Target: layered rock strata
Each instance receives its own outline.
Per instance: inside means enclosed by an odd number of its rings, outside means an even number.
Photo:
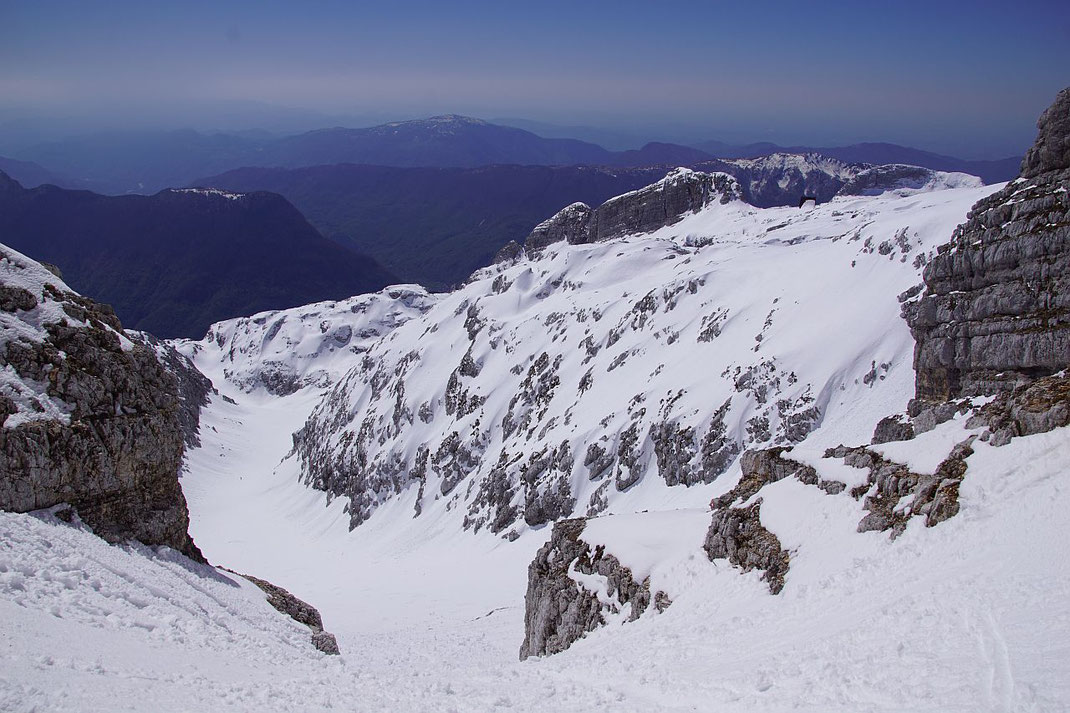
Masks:
[[[203,558],[188,534],[188,509],[177,478],[183,454],[183,431],[176,379],[160,364],[150,346],[128,339],[110,308],[75,294],[47,269],[13,250],[0,247],[0,320],[3,328],[0,343],[0,419],[0,508],[21,513],[67,503],[76,509],[80,518],[108,541],[136,540],[149,545],[167,545],[201,562]]]
[[[724,203],[741,199],[741,190],[735,179],[725,173],[703,173],[684,168],[679,168],[672,171],[663,179],[647,187],[613,198],[594,209],[582,203],[571,204],[536,227],[525,241],[525,249],[534,252],[556,242],[581,244],[604,241],[626,235],[651,232],[676,223],[686,215],[717,201]]]
[[[1002,190],[977,203],[949,241],[928,264],[924,273],[925,291],[919,298],[905,301],[903,313],[915,338],[916,397],[933,403],[957,397],[1003,392],[1070,367],[1070,136],[1070,89],[1062,91],[1038,123],[1040,134],[1022,164],[1022,175]]]

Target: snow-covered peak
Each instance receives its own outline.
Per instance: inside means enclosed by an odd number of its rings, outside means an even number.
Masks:
[[[168,190],[173,193],[194,194],[212,197],[218,197],[230,200],[238,200],[244,197],[246,194],[231,192],[214,188],[181,188],[177,189],[173,188]]]
[[[779,152],[760,157],[747,159],[726,159],[725,162],[744,168],[763,172],[772,171],[783,172],[789,170],[796,170],[804,174],[812,172],[820,172],[842,180],[850,180],[866,167],[859,164],[849,164],[836,159],[816,153],[808,153],[804,154]]]
[[[446,114],[430,117],[425,121],[429,123],[442,124],[459,124],[484,126],[489,124],[485,120],[456,114]]]
[[[262,389],[277,395],[285,395],[307,386],[327,387],[358,362],[359,356],[374,342],[407,321],[427,311],[439,298],[417,285],[395,285],[376,293],[355,296],[344,300],[320,302],[291,309],[268,311],[247,317],[226,320],[212,325],[202,341],[180,340],[175,342],[177,349],[189,357],[208,375],[219,375],[246,392]]]
[[[379,131],[405,129],[427,129],[439,132],[451,132],[456,129],[477,126],[492,126],[487,122],[477,118],[454,114],[447,114],[427,118],[386,123],[380,126],[372,127],[372,131]]]
[[[958,172],[945,172],[904,164],[888,164],[866,167],[848,180],[838,193],[842,195],[878,195],[885,192],[894,192],[902,197],[914,193],[961,188],[974,188],[984,185],[982,180],[978,177]]]
[[[638,196],[645,195],[663,193],[686,184],[693,184],[697,185],[707,183],[711,186],[712,190],[710,195],[705,197],[708,202],[720,197],[722,203],[734,200],[742,200],[738,181],[732,176],[726,173],[718,172],[707,173],[698,171],[685,167],[678,167],[673,169],[660,180],[648,186],[608,199],[602,206],[610,206],[630,201]],[[712,195],[715,191],[717,196]]]
[[[557,213],[538,224],[532,231],[534,233],[544,232],[552,226],[567,220],[571,220],[590,211],[590,206],[582,202],[575,202],[562,209]]]

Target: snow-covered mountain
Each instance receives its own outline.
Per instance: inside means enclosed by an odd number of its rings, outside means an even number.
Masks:
[[[433,509],[448,510],[457,526],[514,536],[563,517],[643,508],[653,503],[707,501],[708,488],[687,496],[688,487],[715,482],[746,448],[801,442],[817,428],[853,442],[868,437],[880,416],[904,408],[912,386],[911,339],[895,297],[917,283],[928,252],[944,241],[974,202],[995,189],[974,187],[838,199],[813,209],[757,209],[735,198],[711,200],[706,207],[654,233],[583,245],[555,244],[544,247],[536,259],[522,258],[478,272],[465,286],[375,344],[325,398],[296,438],[305,482],[349,500],[353,525],[363,523],[384,502],[399,497],[417,514]]]
[[[224,378],[246,392],[262,389],[277,396],[284,396],[309,386],[326,387],[338,380],[376,340],[410,319],[424,313],[439,299],[417,285],[397,285],[376,293],[355,296],[344,300],[323,302],[290,309],[269,311],[213,324],[202,341],[180,340],[175,343],[179,350],[199,363],[204,370],[213,372],[220,367]]]
[[[551,686],[555,708],[783,710],[804,700],[822,710],[1020,707],[1054,710],[1070,693],[1060,681],[1059,639],[1040,618],[1018,616],[1018,601],[1050,622],[1065,608],[1040,594],[1048,583],[1062,591],[1069,574],[1044,545],[1062,526],[1062,496],[1051,489],[1067,430],[1016,438],[1001,448],[975,441],[966,478],[953,481],[958,512],[927,529],[934,475],[956,444],[982,432],[962,413],[907,442],[864,447],[883,418],[903,410],[914,394],[913,339],[900,313],[929,259],[976,202],[999,189],[952,177],[912,184],[882,175],[890,189],[876,195],[843,195],[817,207],[759,209],[717,191],[655,232],[573,244],[567,230],[544,232],[532,251],[517,250],[370,345],[345,373],[327,390],[311,384],[285,397],[245,392],[222,376],[227,365],[204,348],[196,358],[236,403],[216,400],[205,415],[205,446],[191,453],[183,483],[191,501],[192,530],[210,557],[265,574],[323,608],[346,650],[361,658],[362,683],[335,678],[318,693],[396,686],[398,699],[447,710],[460,694],[476,709],[496,705],[539,711]],[[382,651],[407,670],[430,671],[425,682],[397,680]],[[745,448],[761,452],[777,443],[792,450],[740,463]],[[510,663],[522,643],[526,654],[565,653]],[[754,543],[736,538],[730,524],[760,535]],[[881,494],[881,487],[902,488],[903,505]],[[879,456],[889,469],[885,477],[865,466]],[[717,501],[721,527],[711,528],[710,499]],[[290,325],[318,333],[312,316]],[[712,547],[734,549],[710,561]],[[518,606],[526,580],[528,607]]]
[[[742,201],[738,180],[686,170],[594,209],[573,206],[544,224],[527,250],[516,244],[451,295],[432,296],[411,287],[217,324],[206,341],[177,343],[214,382],[182,479],[192,534],[210,561],[263,575],[319,606],[339,636],[343,657],[324,659],[307,647],[308,630],[271,616],[254,584],[159,549],[104,547],[66,509],[0,517],[0,605],[9,646],[0,652],[0,708],[107,710],[116,701],[152,709],[319,710],[342,706],[378,711],[809,710],[1061,711],[1070,699],[1070,568],[1057,546],[1070,521],[1066,340],[1070,164],[1069,89],[1041,119],[1041,136],[1019,179],[1004,187],[893,166],[857,180],[857,191],[814,207],[760,209]],[[29,320],[35,308],[15,289],[3,310]],[[308,605],[287,599],[300,617]]]

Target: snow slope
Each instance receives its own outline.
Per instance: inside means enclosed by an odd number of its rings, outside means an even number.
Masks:
[[[301,672],[332,665],[310,645],[307,628],[273,610],[261,589],[238,576],[195,563],[166,547],[110,546],[80,525],[68,525],[45,511],[33,516],[0,512],[0,618],[4,623],[4,646],[0,655],[0,709],[7,711],[66,710],[223,710],[237,703],[285,708],[307,703],[308,691],[289,690],[287,683]]]
[[[542,538],[536,531],[510,543],[484,533],[445,533],[399,509],[350,532],[339,501],[326,510],[296,482],[294,469],[262,470],[254,457],[246,467],[206,469],[225,447],[228,460],[284,447],[266,437],[286,419],[263,404],[217,401],[209,409],[205,445],[186,480],[198,541],[212,560],[269,577],[319,606],[329,627],[339,633],[342,657],[322,657],[307,644],[307,630],[273,614],[256,590],[211,577],[203,580],[164,554],[109,547],[71,528],[24,515],[0,514],[0,605],[6,642],[0,674],[0,708],[7,710],[269,711],[360,710],[489,711],[1061,711],[1070,697],[1070,564],[1053,546],[1070,525],[1070,492],[1059,483],[1070,464],[1070,429],[1017,439],[999,450],[979,443],[962,488],[962,513],[933,529],[913,524],[894,543],[883,533],[856,534],[857,503],[782,482],[783,493],[767,498],[762,519],[797,550],[783,594],[770,596],[765,583],[722,562],[709,563],[690,536],[702,533],[699,514],[679,512],[686,525],[670,525],[674,512],[600,517],[585,536],[610,540],[624,561],[639,567],[644,556],[675,600],[665,613],[598,630],[557,656],[518,662],[515,653],[522,634],[522,594],[526,565]],[[628,551],[628,541],[659,549],[654,554]],[[234,507],[212,506],[210,486]],[[296,411],[306,394],[280,398]]]
[[[203,370],[217,363],[223,366],[222,377],[246,391],[264,389],[277,395],[285,395],[311,384],[322,387],[333,383],[354,363],[354,355],[361,354],[377,339],[411,318],[428,310],[438,299],[418,285],[397,285],[372,294],[360,295],[339,301],[327,301],[288,309],[263,312],[252,316],[232,319],[213,324],[202,341],[175,340],[176,347],[190,358],[197,360]]]
[[[297,440],[304,479],[318,488],[349,498],[353,525],[369,520],[384,502],[403,497],[419,513],[445,509],[457,527],[484,528],[511,537],[561,517],[667,506],[701,507],[724,486],[718,480],[743,449],[815,439],[826,445],[866,442],[879,418],[903,408],[913,391],[912,342],[896,296],[919,282],[926,253],[945,241],[973,203],[999,187],[968,187],[836,199],[807,212],[791,208],[756,209],[740,201],[713,204],[656,233],[587,245],[551,244],[535,258],[485,269],[421,317],[409,321],[375,344],[317,407]]]

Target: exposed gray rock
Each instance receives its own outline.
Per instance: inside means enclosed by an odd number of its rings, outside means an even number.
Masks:
[[[540,549],[528,570],[528,585],[525,600],[525,638],[520,650],[520,658],[553,654],[564,650],[587,633],[606,623],[606,615],[620,614],[628,607],[628,620],[633,621],[643,614],[652,602],[660,613],[672,603],[665,593],[659,591],[652,598],[649,577],[638,583],[628,568],[624,566],[602,546],[593,547],[581,539],[587,519],[569,519],[556,522],[549,541]],[[610,603],[605,603],[570,576],[570,572],[605,577]]]
[[[741,189],[735,179],[724,173],[703,173],[684,168],[679,168],[672,171],[663,179],[647,187],[613,198],[594,209],[582,203],[574,203],[537,226],[525,240],[525,249],[535,252],[551,244],[564,241],[574,245],[608,240],[626,235],[653,231],[676,223],[685,216],[718,200],[723,203],[741,199]]]
[[[2,311],[4,340],[0,344],[0,366],[18,377],[0,403],[4,423],[0,431],[0,508],[24,513],[68,502],[97,534],[110,541],[136,540],[146,544],[169,546],[200,562],[204,559],[188,534],[188,509],[177,478],[183,454],[183,435],[177,379],[161,365],[151,347],[127,340],[113,310],[69,291],[57,278],[35,262],[0,247],[0,282],[25,288],[33,283],[37,305],[31,310]]]
[[[705,543],[704,548],[710,560],[725,558],[745,572],[757,569],[763,570],[762,579],[766,581],[772,594],[777,594],[783,589],[785,576],[789,567],[789,555],[783,548],[777,537],[761,525],[759,514],[762,501],[760,497],[747,507],[727,507],[715,510]]]
[[[905,465],[887,459],[877,452],[865,447],[851,448],[841,446],[826,452],[825,457],[842,459],[845,465],[869,470],[867,482],[852,489],[849,494],[856,499],[865,497],[864,507],[869,513],[859,522],[858,531],[890,531],[893,538],[902,533],[911,517],[923,516],[926,526],[931,527],[952,517],[959,512],[958,496],[960,484],[967,470],[966,459],[972,452],[971,437],[954,447],[933,474],[920,474],[912,471]],[[902,505],[909,497],[909,504]]]
[[[578,244],[590,242],[589,236],[590,220],[592,209],[584,203],[577,202],[566,207],[550,218],[536,226],[524,241],[524,247],[533,254],[548,245],[560,242],[566,242],[570,244]]]
[[[986,426],[987,430],[980,437],[995,446],[1004,445],[1013,438],[1047,432],[1056,428],[1070,425],[1070,377],[1059,375],[1041,379],[1034,383],[1019,388],[1010,394],[1003,395],[982,406],[966,424],[970,427]]]
[[[1070,169],[1070,87],[1061,90],[1053,103],[1040,117],[1037,124],[1039,132],[1037,139],[1024,158],[1019,172],[1022,178],[1030,178],[1049,172]]]
[[[322,631],[313,631],[311,638],[312,643],[315,648],[325,654],[330,655],[340,655],[340,650],[334,635],[328,632]]]
[[[760,522],[761,498],[745,504],[766,485],[788,477],[799,476],[817,484],[817,475],[812,467],[781,457],[790,447],[778,447],[769,449],[745,451],[741,458],[742,478],[732,490],[710,502],[713,513],[704,548],[710,560],[725,558],[746,572],[755,569],[763,570],[762,578],[768,583],[771,593],[776,594],[783,588],[790,558],[774,534],[765,529]]]
[[[740,186],[743,199],[755,206],[762,207],[797,205],[801,195],[816,197],[818,203],[824,203],[834,197],[848,181],[869,167],[865,164],[848,164],[832,158],[813,153],[805,154],[776,153],[768,156],[749,159],[721,159],[695,164],[694,169],[710,172],[723,172],[735,177]]]
[[[525,253],[524,247],[519,244],[515,240],[511,240],[498,250],[491,263],[495,265],[512,263],[522,257]]]
[[[915,433],[913,424],[901,414],[897,414],[880,419],[873,434],[872,443],[876,445],[890,442],[910,440],[914,438]]]
[[[1029,173],[975,205],[964,224],[957,228],[949,244],[942,246],[924,270],[925,291],[918,299],[905,302],[902,310],[915,338],[916,395],[920,399],[939,402],[957,397],[1010,391],[1037,378],[1053,374],[1070,366],[1070,171],[1065,158],[1070,135],[1067,107],[1070,92],[1065,89],[1040,121],[1041,133],[1023,165]]]
[[[322,618],[318,610],[281,587],[264,580],[248,575],[240,575],[256,585],[268,595],[268,602],[277,610],[298,622],[309,627],[313,646],[322,652],[329,655],[336,655],[340,653],[335,636],[323,630]]]
[[[164,368],[174,376],[178,385],[179,413],[185,445],[189,448],[200,447],[199,426],[201,409],[208,405],[210,394],[217,393],[209,379],[199,371],[190,359],[176,350],[170,343],[160,340],[149,333],[128,331],[127,336],[133,340],[140,341],[151,347]]]
[[[967,411],[972,405],[968,399],[959,399],[943,402],[933,402],[920,399],[912,399],[908,407],[908,414],[910,418],[910,426],[915,436],[932,430],[937,426],[952,419],[958,414]]]
[[[574,461],[567,441],[562,441],[556,449],[545,448],[541,451],[531,455],[521,472],[525,495],[524,518],[528,525],[537,526],[565,517],[572,513],[576,502],[571,490],[571,477]]]
[[[921,188],[934,179],[936,172],[930,169],[915,166],[895,164],[867,167],[851,179],[838,191],[837,195],[878,195],[887,191],[902,188]]]
[[[671,172],[662,180],[644,188],[609,200],[591,213],[587,241],[594,242],[608,240],[625,235],[650,232],[676,223],[686,215],[717,201],[724,203],[742,199],[739,184],[731,176],[721,173],[703,173],[681,168]]]

